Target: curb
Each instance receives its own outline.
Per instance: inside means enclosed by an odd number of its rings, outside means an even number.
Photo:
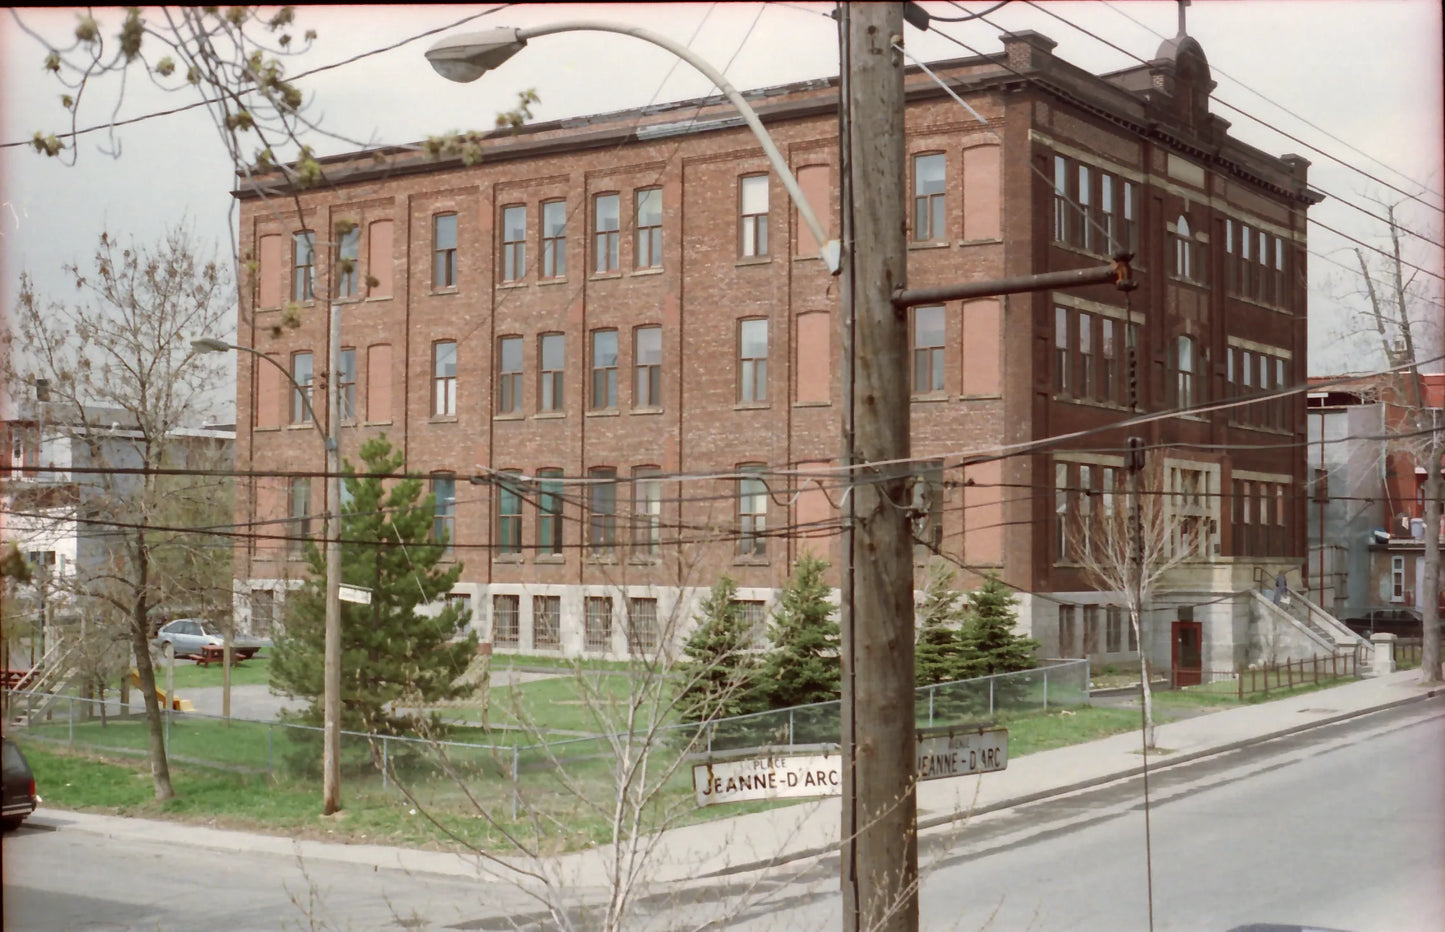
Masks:
[[[1178,755],[1147,766],[1150,773],[1260,744],[1280,738],[1445,695],[1445,688],[1434,688],[1424,693],[1338,714],[1330,717],[1266,733],[1226,744]],[[916,828],[918,832],[970,818],[1058,796],[1062,796],[1141,775],[1145,772],[1146,766],[1142,764],[1084,780],[998,801],[963,812],[947,813],[918,821]],[[688,879],[693,880],[720,877],[773,868],[790,862],[822,856],[839,851],[839,845],[832,844],[791,852],[768,860],[736,865]]]

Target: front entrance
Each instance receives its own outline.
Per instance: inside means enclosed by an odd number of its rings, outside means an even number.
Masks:
[[[1174,688],[1201,684],[1202,678],[1202,623],[1190,621],[1174,621],[1172,625],[1171,680]]]

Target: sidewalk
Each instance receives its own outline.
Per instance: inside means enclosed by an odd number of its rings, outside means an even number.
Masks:
[[[778,864],[818,856],[837,850],[841,801],[835,797],[778,809],[674,829],[659,837],[647,869],[651,882],[666,884],[764,870]],[[1257,705],[1242,706],[1157,726],[1157,745],[1169,751],[1149,758],[1151,772],[1309,728],[1349,719],[1366,713],[1445,694],[1445,689],[1420,686],[1418,670],[1409,670]],[[953,821],[957,813],[981,814],[1130,777],[1142,771],[1138,731],[1009,760],[1006,770],[969,777],[923,782],[918,789],[918,818],[921,831]],[[206,830],[203,836],[191,825],[89,814],[41,811],[44,815],[86,831],[166,842],[273,853],[281,855],[484,879],[502,879],[497,865],[475,857],[405,848],[319,842],[225,830]],[[546,871],[572,895],[607,887],[610,852],[597,849],[555,857]]]

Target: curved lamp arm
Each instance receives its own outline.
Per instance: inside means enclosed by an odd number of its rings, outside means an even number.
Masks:
[[[785,161],[752,107],[724,76],[689,48],[665,36],[640,27],[602,21],[581,20],[526,28],[503,27],[485,31],[462,34],[439,41],[426,52],[426,57],[438,73],[450,80],[464,83],[472,81],[504,62],[523,48],[530,38],[571,31],[601,31],[631,36],[664,48],[694,67],[712,82],[731,102],[751,129],[819,247],[819,254],[832,274],[839,272],[839,250],[837,241],[830,241]]]
[[[254,348],[230,343],[214,338],[201,338],[191,341],[192,348],[201,352],[218,352],[237,351],[249,353],[265,360],[275,366],[295,389],[312,424],[321,436],[328,451],[335,449],[335,439],[327,434],[322,427],[318,417],[309,399],[307,390],[298,383],[287,369],[273,357]]]

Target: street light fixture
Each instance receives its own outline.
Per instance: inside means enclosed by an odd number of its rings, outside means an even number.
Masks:
[[[254,348],[210,338],[192,340],[193,349],[203,352],[249,352],[277,367],[297,392],[310,421],[323,439],[327,462],[327,509],[323,517],[323,536],[326,541],[325,564],[325,613],[323,711],[323,814],[330,815],[340,809],[339,770],[340,722],[340,592],[341,558],[340,470],[337,428],[339,421],[339,380],[335,371],[327,381],[329,431],[323,428],[306,392],[283,365],[273,357]],[[336,369],[339,361],[340,317],[337,306],[332,305],[330,315],[332,370]],[[229,677],[230,629],[228,625],[224,674]]]
[[[770,164],[779,177],[818,246],[820,255],[831,274],[838,274],[840,267],[840,243],[829,239],[783,157],[750,104],[724,76],[689,48],[665,36],[640,27],[602,21],[580,20],[527,28],[501,27],[443,38],[426,51],[426,57],[438,74],[454,82],[469,83],[502,64],[524,48],[530,38],[572,31],[601,31],[631,36],[664,48],[694,67],[712,82],[736,108],[754,134]]]

